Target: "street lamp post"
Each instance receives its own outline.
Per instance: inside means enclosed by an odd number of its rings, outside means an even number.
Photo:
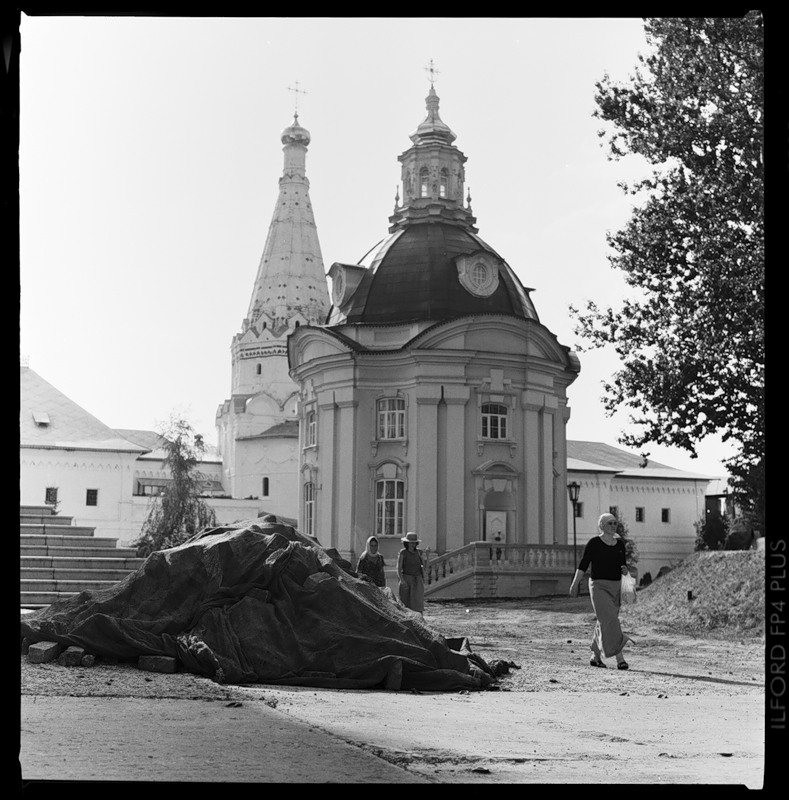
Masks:
[[[574,563],[576,571],[578,562],[577,557],[576,528],[577,506],[581,485],[574,481],[567,485],[568,492],[570,501],[571,501],[573,510],[573,541]]]

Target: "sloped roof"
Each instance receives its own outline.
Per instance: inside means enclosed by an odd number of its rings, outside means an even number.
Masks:
[[[155,431],[134,429],[115,429],[117,433],[132,442],[146,448],[151,451],[147,455],[149,459],[164,459],[166,456],[166,451],[164,446],[167,439]],[[221,461],[221,456],[217,448],[213,445],[204,442],[205,448],[201,462],[212,462]]]
[[[153,431],[132,429],[115,429],[118,434],[132,442],[151,451],[162,450],[166,442],[166,438]]]
[[[261,433],[236,437],[236,441],[267,438],[298,438],[299,432],[299,424],[297,420],[289,420],[277,424],[267,429]]]
[[[99,420],[50,384],[29,367],[20,366],[20,447],[112,451],[143,454],[148,452],[148,448],[132,442]]]
[[[658,478],[671,478],[693,480],[713,480],[713,476],[676,469],[667,465],[648,459],[645,464],[641,456],[600,442],[567,440],[567,466],[569,470],[584,471],[612,471],[627,477]]]

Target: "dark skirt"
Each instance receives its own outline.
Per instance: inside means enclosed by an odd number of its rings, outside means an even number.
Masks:
[[[399,597],[402,603],[411,610],[423,613],[424,609],[424,581],[422,575],[413,575],[403,574],[399,586]]]
[[[597,621],[594,629],[593,642],[605,657],[610,657],[619,654],[630,639],[622,631],[619,620],[620,600],[620,581],[605,580],[601,579],[595,580],[589,579],[590,597]]]

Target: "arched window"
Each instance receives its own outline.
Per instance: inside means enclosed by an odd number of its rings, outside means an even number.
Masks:
[[[486,403],[481,406],[481,435],[483,439],[507,439],[507,406],[497,403]]]
[[[310,536],[314,536],[315,504],[315,486],[313,482],[309,482],[304,485],[304,533]]]
[[[440,172],[439,185],[439,197],[443,198],[447,198],[448,188],[448,179],[449,177],[447,168],[442,168]]]
[[[269,478],[265,476],[262,480],[262,496],[267,497],[269,496]]]
[[[376,521],[375,530],[376,535],[383,536],[402,536],[404,532],[404,512],[405,504],[404,500],[405,484],[403,480],[395,479],[382,479],[376,481],[375,488],[376,495],[375,502]]]
[[[419,177],[419,197],[428,197],[428,170],[425,166],[420,170]]]
[[[401,439],[405,438],[405,400],[402,398],[387,398],[378,400],[377,405],[377,423],[378,439]]]

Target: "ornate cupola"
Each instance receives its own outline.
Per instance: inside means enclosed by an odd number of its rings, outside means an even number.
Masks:
[[[476,232],[475,219],[469,206],[464,207],[464,164],[467,158],[453,143],[457,135],[439,117],[439,98],[432,83],[426,100],[427,116],[410,136],[413,146],[397,157],[401,164],[402,205],[398,191],[394,213],[389,219],[391,233],[415,223],[440,221],[460,226],[471,232]]]

